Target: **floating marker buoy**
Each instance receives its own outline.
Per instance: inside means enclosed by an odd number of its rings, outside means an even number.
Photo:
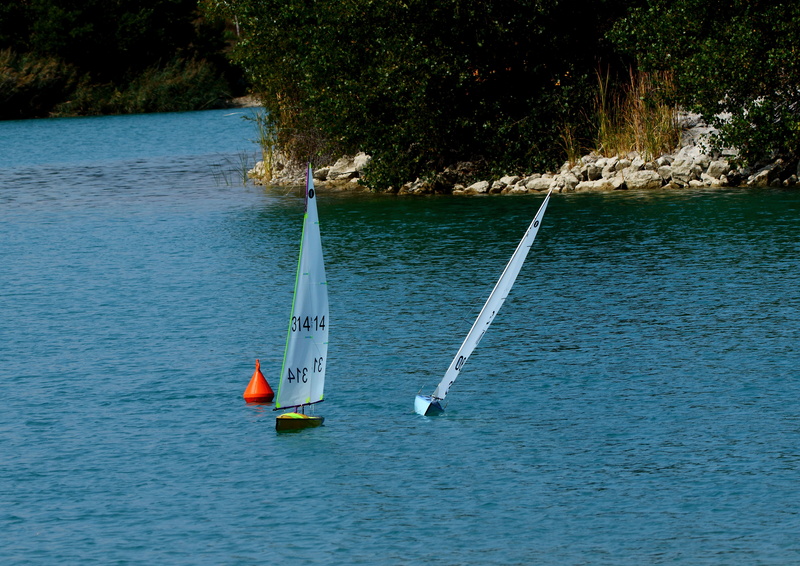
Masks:
[[[245,400],[249,403],[264,403],[271,402],[274,397],[274,392],[263,375],[260,370],[260,363],[258,358],[255,363],[255,370],[248,385],[243,394]]]

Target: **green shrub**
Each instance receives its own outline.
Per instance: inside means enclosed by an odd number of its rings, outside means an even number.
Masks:
[[[199,110],[218,106],[227,96],[227,86],[224,80],[207,61],[187,60],[177,60],[165,66],[149,68],[125,85],[119,86],[110,83],[99,85],[93,84],[84,78],[70,99],[56,107],[55,113],[59,115],[80,115],[121,114]]]
[[[228,95],[227,85],[216,70],[205,60],[177,60],[162,68],[154,67],[147,69],[128,85],[122,96],[122,111],[126,113],[161,112],[208,109],[219,105]]]
[[[619,45],[637,58],[643,69],[671,71],[674,75],[677,103],[701,113],[707,122],[718,127],[720,132],[715,144],[738,148],[744,161],[753,163],[773,157],[777,154],[797,157],[800,153],[800,5],[797,1],[776,2],[769,0],[651,0],[646,6],[635,10],[617,25],[613,38]]]
[[[77,81],[77,72],[75,68],[58,59],[50,57],[37,57],[31,54],[17,55],[10,49],[0,50],[0,119],[16,119],[47,116],[52,107],[68,92],[73,89]]]
[[[371,188],[384,189],[420,177],[429,177],[446,166],[461,161],[484,163],[490,171],[523,171],[556,164],[561,158],[561,125],[570,124],[578,135],[587,135],[588,124],[580,121],[580,111],[590,105],[594,68],[608,49],[602,35],[624,7],[622,0],[561,2],[429,0],[359,2],[352,0],[319,0],[310,4],[303,0],[205,0],[206,7],[238,23],[241,36],[234,52],[271,116],[276,119],[280,146],[298,159],[308,160],[307,150],[348,153],[364,150],[373,157],[364,177]]]
[[[197,0],[144,0],[134,1],[82,0],[32,0],[0,3],[0,51],[0,75],[0,118],[29,118],[54,114],[63,115],[149,112],[169,110],[195,110],[211,107],[234,90],[237,95],[244,92],[239,71],[234,71],[224,53],[227,48],[223,23],[209,21],[199,14]]]

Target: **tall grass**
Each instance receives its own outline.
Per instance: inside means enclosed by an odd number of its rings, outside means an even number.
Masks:
[[[225,157],[221,163],[217,163],[210,166],[211,174],[215,182],[219,186],[232,186],[238,182],[244,187],[250,179],[248,173],[256,162],[256,156],[243,151],[239,151],[236,157]]]
[[[305,123],[299,114],[283,101],[279,99],[276,105],[277,109],[272,111],[266,107],[245,118],[254,122],[257,135],[255,142],[261,147],[261,160],[264,166],[258,173],[258,177],[267,183],[274,178],[277,166],[283,166],[303,171],[307,162],[314,168],[331,163],[343,154],[337,144],[324,137],[318,128]]]
[[[563,127],[561,135],[561,140],[562,148],[571,167],[573,166],[581,159],[582,147],[575,133],[575,126],[567,122]]]
[[[310,118],[293,103],[290,96],[279,98],[274,115],[277,119],[277,140],[282,154],[289,162],[300,164],[311,163],[314,168],[331,162],[340,156],[346,153],[337,143],[324,135],[318,124],[313,123]]]
[[[598,89],[595,99],[596,130],[595,151],[603,156],[625,155],[633,151],[637,152],[645,159],[651,159],[675,149],[679,145],[681,130],[677,118],[677,108],[669,103],[674,91],[674,84],[670,74],[637,72],[630,70],[628,82],[618,87],[611,86],[609,76],[598,72]]]
[[[253,141],[258,144],[261,150],[261,160],[263,163],[263,180],[269,182],[273,177],[275,172],[275,168],[278,150],[278,127],[274,120],[270,119],[268,114],[265,109],[260,109],[249,116],[245,116],[245,119],[253,122],[256,129],[257,139]]]

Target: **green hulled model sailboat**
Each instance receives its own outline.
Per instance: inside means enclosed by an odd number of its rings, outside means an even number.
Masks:
[[[329,311],[327,285],[322,250],[315,192],[310,164],[307,171],[304,220],[291,315],[289,325],[284,357],[274,410],[291,409],[295,411],[280,414],[276,420],[276,430],[280,432],[297,430],[319,426],[323,423],[323,417],[306,415],[305,408],[323,401],[329,330]]]

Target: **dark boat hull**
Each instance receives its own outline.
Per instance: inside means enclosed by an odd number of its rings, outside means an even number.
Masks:
[[[304,429],[318,427],[322,425],[324,421],[324,417],[304,415],[299,413],[286,413],[276,417],[276,432],[287,432],[303,430]]]

